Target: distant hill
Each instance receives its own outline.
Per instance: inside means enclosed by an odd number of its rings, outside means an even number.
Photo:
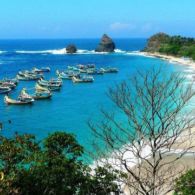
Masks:
[[[168,34],[162,33],[157,33],[148,39],[147,45],[145,49],[142,51],[149,52],[158,52],[163,54],[176,56],[181,57],[183,57],[181,56],[192,58],[194,61],[195,59],[195,40],[194,38],[190,38],[178,36],[169,36]]]

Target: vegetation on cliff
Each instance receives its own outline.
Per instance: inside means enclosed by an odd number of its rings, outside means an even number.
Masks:
[[[158,33],[154,35],[148,40],[148,42],[146,48],[145,47],[144,51],[149,52],[157,52],[168,55],[173,55],[179,57],[188,57],[193,59],[194,61],[195,59],[195,40],[194,38],[190,38],[178,36],[170,36],[164,33]]]
[[[78,194],[94,194],[103,195],[118,190],[118,185],[114,182],[118,176],[117,173],[109,171],[109,167],[96,167],[94,170],[92,175],[92,169],[81,160],[84,151],[83,147],[79,145],[73,135],[62,132],[56,132],[50,135],[42,142],[37,141],[34,136],[29,134],[21,135],[16,134],[13,138],[8,138],[0,135],[0,194],[5,195],[32,195],[36,194],[45,195],[45,194],[62,195],[66,194],[71,195]]]

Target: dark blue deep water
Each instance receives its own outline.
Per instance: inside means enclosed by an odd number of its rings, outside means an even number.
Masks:
[[[95,83],[87,84],[74,84],[68,80],[64,80],[62,91],[53,93],[52,100],[35,102],[33,106],[7,106],[3,100],[5,95],[0,95],[0,122],[4,123],[3,134],[10,136],[16,131],[20,133],[31,133],[37,135],[39,139],[43,138],[54,131],[59,130],[70,132],[76,135],[78,140],[82,145],[87,146],[91,138],[91,134],[86,122],[90,119],[97,120],[101,119],[101,115],[99,111],[102,106],[108,109],[112,109],[111,103],[106,94],[108,88],[125,79],[129,76],[135,74],[136,69],[143,70],[150,68],[152,66],[164,66],[168,71],[172,71],[176,69],[180,70],[182,67],[177,65],[171,64],[169,62],[154,58],[150,58],[133,54],[132,51],[137,51],[143,49],[146,43],[146,39],[122,39],[114,40],[118,50],[113,54],[97,54],[93,52],[99,41],[95,39],[87,39],[77,40],[0,40],[0,78],[9,77],[13,78],[19,70],[31,69],[35,67],[49,66],[51,69],[51,73],[46,73],[46,78],[55,77],[55,70],[58,69],[62,70],[66,69],[67,65],[72,65],[94,63],[97,67],[110,66],[116,67],[120,70],[118,74],[106,74],[102,76],[95,76]],[[27,82],[21,81],[18,86],[10,95],[15,98],[19,93],[22,87],[32,89],[36,83],[32,81]],[[64,49],[68,43],[73,43],[77,45],[80,53],[73,55],[64,54]],[[7,122],[11,119],[11,125]]]

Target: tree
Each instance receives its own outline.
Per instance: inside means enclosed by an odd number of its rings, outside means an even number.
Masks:
[[[195,195],[195,168],[194,170],[190,170],[188,171],[179,178],[176,181],[175,189],[175,193],[173,194],[178,195]]]
[[[174,189],[174,181],[177,176],[185,170],[185,166],[180,165],[178,162],[189,150],[193,148],[192,141],[194,137],[191,130],[194,126],[194,117],[190,116],[191,109],[186,107],[195,94],[192,85],[185,84],[185,78],[177,73],[167,73],[163,74],[161,69],[154,69],[143,72],[138,72],[136,76],[115,86],[114,88],[109,89],[108,96],[114,104],[116,112],[102,110],[103,120],[98,123],[89,122],[89,125],[96,139],[93,142],[94,149],[97,153],[94,157],[100,165],[108,164],[111,168],[123,171],[129,177],[121,180],[131,194],[158,195],[166,194]],[[182,147],[182,149],[178,154],[177,149]]]
[[[19,135],[17,134],[11,138],[0,136],[0,172],[4,174],[4,178],[0,182],[0,194],[13,195],[19,194],[22,195],[32,195],[36,194],[45,195],[62,195],[66,194],[71,195],[76,194],[78,195],[95,194],[99,195],[104,194],[108,194],[112,191],[117,190],[118,186],[115,182],[118,173],[110,173],[107,167],[95,168],[93,169],[83,162],[82,157],[84,150],[84,148],[78,144],[75,138],[72,134],[68,134],[64,132],[55,132],[47,137],[43,142],[37,142],[35,136],[29,135]]]

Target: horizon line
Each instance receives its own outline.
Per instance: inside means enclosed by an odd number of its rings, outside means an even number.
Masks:
[[[68,38],[43,38],[39,37],[41,38],[0,38],[0,40],[60,40],[75,39],[101,39],[101,37],[95,37],[83,38],[85,37],[81,38],[75,38],[77,37]],[[109,36],[113,39],[148,39],[148,37],[113,37]]]

